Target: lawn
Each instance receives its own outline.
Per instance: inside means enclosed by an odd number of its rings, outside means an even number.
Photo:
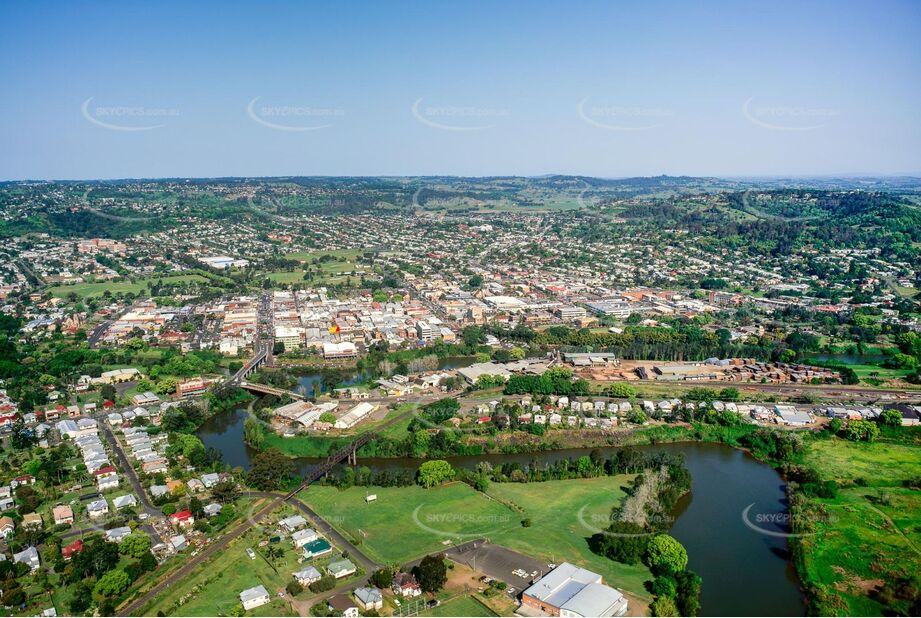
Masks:
[[[106,290],[112,293],[125,293],[140,294],[149,288],[151,284],[160,281],[165,284],[189,282],[207,283],[208,279],[200,275],[193,274],[191,275],[181,275],[157,277],[151,277],[134,282],[130,281],[112,281],[53,286],[46,290],[56,297],[65,298],[73,293],[82,298],[102,295]]]
[[[347,437],[337,438],[322,436],[306,436],[284,437],[273,432],[267,432],[265,438],[265,448],[274,448],[290,457],[326,457],[332,452],[349,443],[353,439]]]
[[[549,563],[572,562],[601,574],[607,583],[644,598],[649,596],[642,583],[652,576],[643,565],[632,566],[618,563],[592,553],[586,539],[609,520],[612,507],[625,497],[621,487],[628,483],[632,475],[534,483],[492,483],[488,491],[489,495],[523,510],[519,518],[531,518],[531,527],[512,526],[490,537],[494,542],[531,556],[540,557]]]
[[[342,491],[332,487],[314,486],[302,492],[298,496],[349,537],[361,540],[361,549],[374,559],[387,564],[403,563],[445,547],[445,541],[465,541],[480,537],[492,537],[498,528],[519,526],[517,517],[506,507],[485,497],[464,483],[453,483],[440,487],[427,490],[417,486],[397,488],[374,488],[368,491],[377,495],[376,502],[366,503],[366,487],[355,487]],[[398,535],[399,543],[393,541]]]
[[[872,443],[857,443],[835,438],[809,439],[804,462],[818,470],[823,479],[834,479],[840,487],[833,498],[808,498],[804,517],[815,524],[815,534],[804,537],[799,541],[802,551],[798,566],[801,576],[815,591],[812,597],[816,612],[823,614],[881,615],[895,608],[904,614],[909,609],[905,600],[891,599],[888,609],[870,595],[870,591],[887,583],[894,583],[921,570],[921,492],[901,486],[904,480],[921,476],[921,448],[918,444],[919,432],[914,428],[885,429],[879,441]]]
[[[363,250],[357,249],[344,249],[340,250],[332,250],[322,251],[324,250],[305,252],[294,252],[285,254],[284,258],[305,262],[310,261],[327,255],[351,261],[357,259],[363,252]],[[335,264],[338,262],[328,262],[328,264]]]
[[[273,281],[274,283],[285,284],[302,283],[304,280],[304,271],[278,271],[276,272],[267,273],[266,277]]]
[[[446,617],[456,616],[475,617],[489,617],[498,615],[476,599],[470,596],[462,596],[446,602],[433,609],[424,611],[418,615],[423,616]]]
[[[835,499],[814,500],[827,519],[817,525],[817,535],[802,539],[803,563],[807,581],[813,583],[820,592],[817,596],[823,614],[832,613],[851,615],[884,615],[884,607],[866,594],[869,590],[883,583],[914,575],[921,564],[921,496],[917,490],[898,488],[875,489],[855,487],[841,490]]]
[[[906,478],[921,476],[921,448],[887,441],[879,441],[872,443],[857,443],[838,438],[823,438],[809,441],[804,461],[818,469],[823,478],[847,482],[851,482],[858,478],[866,480],[873,486],[887,486],[900,485]]]
[[[377,502],[365,503],[366,489],[357,487],[342,491],[329,487],[313,486],[299,496],[351,538],[361,539],[363,552],[383,563],[402,563],[445,547],[445,541],[462,542],[485,536],[492,542],[550,562],[568,561],[601,573],[606,582],[643,598],[649,598],[642,583],[651,577],[646,567],[619,564],[591,553],[586,542],[595,527],[603,527],[611,510],[624,496],[621,487],[629,481],[629,476],[610,477],[525,484],[492,483],[486,497],[461,482],[427,490],[417,487],[393,488],[373,488]],[[524,527],[521,522],[525,517],[531,520],[531,527]],[[400,543],[393,543],[394,535],[399,535]]]

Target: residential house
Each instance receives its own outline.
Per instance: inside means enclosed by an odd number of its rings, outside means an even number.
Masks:
[[[52,510],[52,514],[55,525],[71,525],[74,521],[74,516],[72,508],[68,505],[55,505]]]
[[[29,546],[25,550],[13,554],[13,559],[14,563],[23,563],[28,565],[33,572],[37,570],[41,565],[39,555],[37,549],[33,546]]]
[[[63,559],[67,562],[71,560],[74,554],[78,553],[83,551],[84,547],[84,541],[81,539],[77,539],[77,540],[61,549]]]
[[[368,586],[359,588],[354,591],[355,598],[361,610],[365,611],[382,609],[383,605],[383,596],[381,591],[377,588]]]
[[[169,519],[171,523],[181,528],[186,529],[191,528],[194,524],[194,517],[190,510],[184,510],[172,514]]]
[[[422,593],[421,587],[412,574],[405,572],[399,572],[394,575],[392,583],[392,589],[394,593],[403,597],[407,597],[411,598],[420,596]]]
[[[239,594],[239,598],[244,610],[248,611],[266,604],[270,602],[270,598],[268,593],[264,586],[260,585],[255,587],[244,590]]]
[[[104,499],[99,499],[92,502],[87,506],[87,511],[90,518],[95,519],[105,517],[109,512],[108,502]]]
[[[296,548],[300,548],[309,543],[318,539],[319,537],[318,533],[314,530],[306,527],[305,529],[299,530],[293,533],[291,538]]]
[[[128,494],[116,497],[112,501],[114,507],[116,511],[126,508],[133,507],[137,505],[137,500],[133,494]]]
[[[39,530],[43,528],[43,521],[41,515],[37,513],[34,512],[23,515],[22,525],[24,529],[37,529]]]
[[[279,525],[289,532],[293,532],[299,528],[307,525],[307,521],[300,515],[295,515],[283,519],[279,521]]]
[[[353,602],[351,598],[343,594],[336,594],[328,600],[328,604],[331,609],[336,611],[344,617],[347,618],[356,618],[360,615],[358,606]]]
[[[15,533],[15,523],[13,519],[8,516],[0,517],[0,534],[3,538],[7,538]]]
[[[327,567],[327,572],[332,575],[337,579],[350,575],[356,572],[357,570],[356,566],[348,559],[343,559],[329,563]]]
[[[106,530],[105,535],[106,541],[113,543],[118,543],[127,536],[131,534],[131,529],[127,525]]]
[[[298,583],[305,587],[321,579],[322,575],[315,567],[310,566],[302,570],[294,573],[293,576]]]

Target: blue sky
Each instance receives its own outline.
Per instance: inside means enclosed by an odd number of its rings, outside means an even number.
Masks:
[[[0,179],[45,178],[66,179],[185,176],[374,175],[485,175],[569,173],[610,177],[668,174],[739,176],[921,173],[921,2],[351,2],[239,2],[75,3],[5,0],[0,5]]]

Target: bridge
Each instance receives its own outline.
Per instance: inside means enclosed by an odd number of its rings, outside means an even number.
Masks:
[[[274,395],[279,397],[288,396],[295,399],[306,400],[306,396],[296,392],[283,389],[267,385],[244,381],[239,382],[240,387],[247,390],[264,394]]]
[[[229,381],[232,384],[239,384],[248,376],[267,362],[268,356],[268,349],[262,348],[261,350],[232,376]]]
[[[318,480],[330,471],[334,466],[347,459],[350,465],[357,465],[357,450],[375,438],[377,434],[373,432],[366,432],[328,457],[327,460],[314,468],[305,476],[302,482],[298,487],[287,494],[283,499],[286,501],[293,497],[314,482]]]

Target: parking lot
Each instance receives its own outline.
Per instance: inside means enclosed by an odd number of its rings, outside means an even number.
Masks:
[[[446,552],[446,556],[454,561],[468,566],[494,579],[505,582],[510,588],[514,588],[514,596],[519,596],[522,591],[528,587],[535,581],[551,570],[550,566],[546,563],[498,545],[490,544],[484,541],[475,541],[453,548]]]

